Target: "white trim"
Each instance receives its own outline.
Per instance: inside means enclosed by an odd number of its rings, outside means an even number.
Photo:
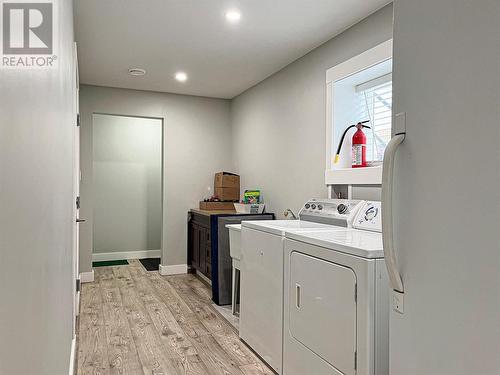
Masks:
[[[82,283],[86,283],[93,282],[94,280],[94,270],[93,270],[89,272],[84,272],[80,273],[80,282]]]
[[[76,346],[76,336],[74,336],[72,340],[71,345],[69,369],[68,374],[70,375],[74,375],[75,373],[75,366]]]
[[[188,270],[188,268],[187,264],[169,265],[161,265],[160,263],[159,270],[160,275],[164,276],[169,275],[186,274]]]
[[[167,172],[166,170],[168,161],[167,158],[167,150],[166,119],[164,116],[162,119],[162,219],[161,226],[162,230],[161,241],[161,252],[160,257],[163,259],[159,262],[165,261],[167,252],[166,250],[167,244],[167,184]]]
[[[364,70],[370,67],[392,58],[392,38],[362,53],[327,70],[326,75],[326,83],[335,82],[341,79],[343,79],[356,73]]]
[[[140,251],[119,252],[97,253],[92,253],[92,262],[99,261],[126,260],[131,259],[157,258],[161,258],[161,250],[144,250]]]
[[[345,168],[333,169],[325,171],[325,178],[328,185],[380,185],[382,182],[382,165],[377,166],[360,168]]]
[[[162,222],[161,249],[159,254],[144,256],[141,258],[156,257],[162,257],[162,254],[166,254],[167,232],[164,228],[166,228],[167,222],[167,169],[167,147],[166,116],[163,111],[157,114],[157,116],[152,116],[148,113],[140,111],[135,113],[123,113],[120,109],[116,110],[119,106],[117,107],[113,105],[105,105],[93,103],[93,108],[88,108],[88,111],[82,111],[81,115],[82,121],[90,121],[90,134],[92,135],[94,126],[93,119],[95,114],[130,117],[153,119],[162,120]],[[87,207],[87,214],[90,221],[86,223],[90,228],[90,237],[93,232],[92,222],[93,220],[93,210],[91,207]],[[86,192],[85,193],[90,195],[90,200],[94,200],[93,194]],[[120,258],[123,259],[142,259],[139,257],[134,257],[132,258]],[[92,174],[93,168],[91,165],[90,170],[90,175]],[[92,146],[94,140],[90,139],[90,145]],[[118,259],[104,259],[107,260],[120,260]],[[84,193],[85,192],[81,192],[81,197]],[[93,261],[95,261],[93,253]]]
[[[390,82],[392,82],[392,72],[373,79],[355,86],[355,92],[358,93],[367,90],[369,90],[377,86]]]
[[[332,119],[333,119],[332,103],[333,97],[332,93],[333,83],[331,82],[327,82],[326,87],[326,96],[325,94],[326,100],[326,172],[325,174],[332,170],[332,153],[333,131],[333,123]],[[325,180],[328,181],[328,179]]]

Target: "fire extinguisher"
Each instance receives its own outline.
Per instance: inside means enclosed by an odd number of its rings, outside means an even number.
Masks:
[[[335,157],[334,163],[337,163],[339,161],[341,148],[346,134],[350,129],[356,127],[357,129],[352,138],[352,168],[367,167],[366,154],[366,136],[362,129],[365,128],[371,129],[370,126],[364,125],[366,123],[370,120],[366,120],[353,125],[348,126],[343,134],[339,143]]]

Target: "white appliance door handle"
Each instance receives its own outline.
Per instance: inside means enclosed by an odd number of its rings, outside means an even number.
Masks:
[[[296,308],[299,309],[300,309],[301,305],[301,286],[298,284],[296,284]]]
[[[384,156],[382,178],[382,224],[383,246],[385,262],[392,287],[396,292],[404,293],[404,289],[395,254],[393,239],[393,206],[392,202],[394,170],[394,165],[395,155],[398,147],[403,141],[405,137],[404,133],[393,136],[385,149]]]

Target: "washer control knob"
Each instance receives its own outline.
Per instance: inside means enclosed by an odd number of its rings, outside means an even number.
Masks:
[[[319,205],[317,206],[318,210],[322,210],[323,208],[323,206],[321,205]]]
[[[309,203],[308,202],[305,206],[306,209],[309,209],[311,207]]]
[[[311,207],[312,209],[316,209],[316,205],[314,204],[312,204]]]
[[[348,208],[345,204],[340,204],[337,206],[337,210],[339,214],[345,214],[347,212]]]
[[[372,206],[365,212],[365,219],[366,221],[370,221],[372,220],[376,217],[378,213],[378,209]]]

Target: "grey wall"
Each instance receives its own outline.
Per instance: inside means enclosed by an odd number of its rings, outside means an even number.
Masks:
[[[166,131],[166,222],[163,227],[165,232],[166,244],[162,261],[164,265],[186,264],[186,222],[188,209],[197,206],[200,198],[208,195],[207,188],[213,186],[214,172],[234,169],[231,153],[231,134],[229,101],[225,100],[160,93],[89,86],[82,85],[80,93],[81,133],[81,163],[82,173],[81,196],[82,203],[80,215],[89,221],[81,226],[80,239],[80,272],[91,271],[93,198],[92,187],[92,113],[104,113],[164,118]]]
[[[197,205],[199,199],[208,195],[207,188],[213,186],[213,173],[219,170],[235,170],[242,175],[242,188],[261,188],[269,210],[280,215],[287,206],[297,211],[305,200],[314,197],[326,197],[327,191],[324,181],[325,157],[325,75],[327,69],[360,53],[392,37],[392,5],[388,5],[374,14],[247,91],[231,101],[148,92],[90,86],[81,86],[82,139],[82,203],[81,216],[90,220],[81,228],[80,267],[82,272],[90,271],[92,248],[92,213],[93,209],[92,180],[92,112],[159,117],[165,117],[167,136],[167,221],[164,226],[167,243],[163,265],[186,264],[186,210]],[[353,189],[360,198],[372,199],[379,196],[378,188]]]
[[[93,114],[93,166],[95,207],[93,221],[93,252],[98,253],[150,250],[161,250],[162,212],[162,120],[147,118]]]
[[[327,191],[324,180],[325,162],[326,105],[325,100],[325,78],[326,70],[392,37],[392,5],[388,5],[364,20],[234,99],[232,103],[233,149],[237,170],[241,175],[242,189],[251,188],[262,188],[268,210],[281,214],[287,206],[297,211],[304,201],[312,197],[326,197]],[[365,191],[370,197],[379,195],[372,189],[358,189],[362,198]]]
[[[392,374],[500,375],[500,148],[498,142],[500,135],[500,2],[496,0],[473,2],[466,0],[399,0],[395,2],[394,53],[394,112],[406,112],[406,136],[396,153],[393,196],[394,246],[404,288],[404,314],[390,312],[390,369]]]
[[[71,1],[57,1],[54,5],[59,21],[54,30],[59,39],[58,48],[58,67],[50,70],[0,70],[0,294],[0,374],[17,375],[51,375],[68,373],[72,335],[73,306],[72,243],[73,213],[73,134],[75,127],[74,105],[73,20]]]

